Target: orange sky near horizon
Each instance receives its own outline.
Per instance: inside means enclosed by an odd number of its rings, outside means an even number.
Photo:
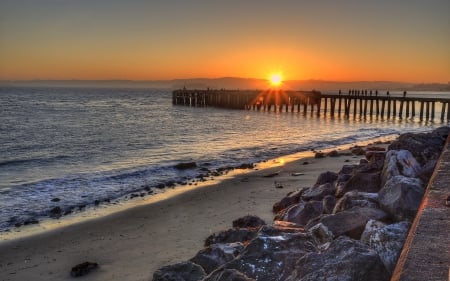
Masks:
[[[268,78],[272,72],[281,72],[286,80],[318,79],[340,81],[396,81],[424,83],[438,82],[447,84],[450,80],[450,0],[414,1],[352,1],[315,1],[321,3],[298,3],[303,1],[239,1],[233,0],[220,3],[197,0],[186,1],[174,0],[155,3],[139,0],[123,1],[109,0],[80,1],[56,0],[0,0],[0,80],[63,79],[105,80],[112,79],[143,80],[160,80],[182,78],[210,78],[225,77]]]

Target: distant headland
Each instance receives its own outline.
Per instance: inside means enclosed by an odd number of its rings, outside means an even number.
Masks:
[[[176,89],[185,87],[191,89],[201,89],[212,88],[219,89],[223,88],[232,89],[266,89],[270,87],[266,79],[232,77],[223,77],[221,78],[203,78],[183,79],[161,80],[16,80],[14,81],[0,80],[0,87],[99,87],[104,88],[108,87],[135,88],[147,88]],[[389,81],[334,81],[309,79],[310,80],[288,80],[283,82],[283,88],[294,90],[321,90],[354,89],[374,89],[420,91],[450,91],[450,81],[446,84],[442,83],[416,83]]]

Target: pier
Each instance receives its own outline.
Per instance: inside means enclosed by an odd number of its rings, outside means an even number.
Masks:
[[[211,106],[221,108],[266,111],[299,113],[324,116],[367,119],[371,118],[386,119],[412,119],[417,118],[421,121],[433,121],[439,118],[441,122],[450,121],[450,98],[420,97],[408,97],[406,91],[400,96],[390,95],[389,91],[383,94],[370,90],[350,90],[345,94],[340,91],[336,94],[328,93],[322,93],[318,91],[286,91],[278,89],[273,89],[264,91],[236,90],[194,90],[180,89],[172,92],[172,104],[199,107]]]

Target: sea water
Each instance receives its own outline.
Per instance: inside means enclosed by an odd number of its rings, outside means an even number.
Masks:
[[[193,179],[202,179],[206,173],[212,173],[244,164],[255,163],[298,152],[323,149],[339,145],[407,132],[426,131],[446,124],[436,120],[432,122],[421,122],[416,119],[392,119],[331,117],[323,114],[319,117],[297,113],[283,113],[220,109],[211,107],[199,108],[171,105],[171,90],[142,89],[71,88],[0,88],[0,231],[5,231],[19,225],[31,223],[52,215],[51,209],[61,207],[61,214],[82,210],[86,207],[132,197],[136,194],[150,196],[154,191],[169,186],[191,184]],[[182,170],[174,168],[177,163],[196,162],[197,168]],[[408,96],[439,96],[450,97],[450,93],[408,93]]]

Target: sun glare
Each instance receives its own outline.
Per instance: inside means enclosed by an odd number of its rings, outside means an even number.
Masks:
[[[271,84],[271,85],[276,86],[277,86],[281,85],[282,81],[282,77],[280,73],[275,73],[270,76],[269,80]]]

